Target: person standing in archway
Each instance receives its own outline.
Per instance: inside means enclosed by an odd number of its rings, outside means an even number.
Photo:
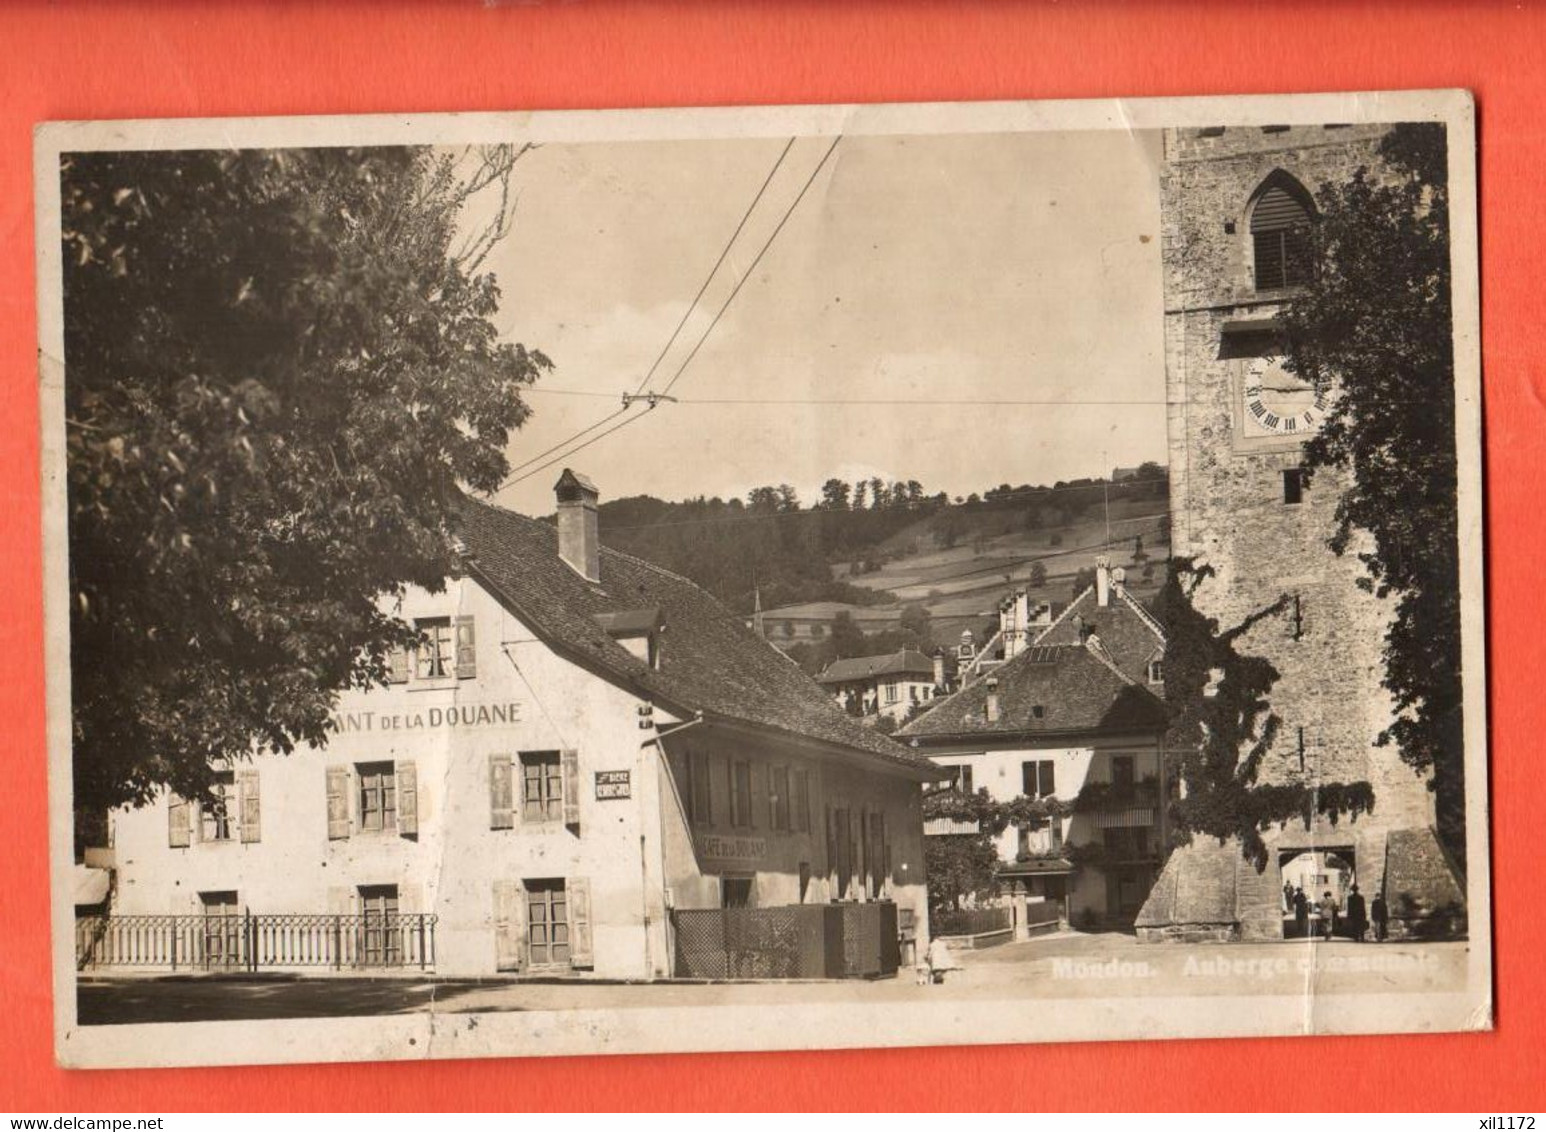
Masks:
[[[1296,934],[1296,938],[1306,938],[1309,934],[1309,901],[1301,886],[1295,886],[1292,901],[1294,911]]]
[[[1355,882],[1351,888],[1347,901],[1346,913],[1348,926],[1355,942],[1363,942],[1368,926],[1365,901]]]
[[[1321,917],[1320,929],[1323,939],[1329,941],[1333,936],[1338,909],[1337,903],[1330,890],[1326,890],[1318,905]]]
[[[1388,933],[1388,907],[1382,891],[1377,893],[1372,902],[1372,914],[1375,939],[1380,942],[1386,941]]]

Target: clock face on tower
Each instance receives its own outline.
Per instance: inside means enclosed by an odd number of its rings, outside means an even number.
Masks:
[[[1327,392],[1287,371],[1280,357],[1268,356],[1248,360],[1244,368],[1242,385],[1243,433],[1246,438],[1305,438],[1317,432],[1324,420],[1328,406]]]

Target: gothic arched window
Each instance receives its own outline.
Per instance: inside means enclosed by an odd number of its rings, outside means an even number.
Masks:
[[[1308,194],[1296,180],[1278,171],[1270,176],[1258,190],[1251,205],[1249,226],[1252,239],[1255,287],[1259,291],[1282,289],[1308,283],[1312,275],[1309,229],[1313,218],[1313,205]]]

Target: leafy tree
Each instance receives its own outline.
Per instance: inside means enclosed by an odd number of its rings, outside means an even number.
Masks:
[[[1038,560],[1032,564],[1030,571],[1029,579],[1031,585],[1038,588],[1046,585],[1047,579],[1047,570],[1044,562]]]
[[[1092,567],[1083,567],[1076,572],[1071,587],[1071,601],[1075,599],[1084,591],[1096,583],[1096,570]]]
[[[550,364],[541,354],[497,339],[495,279],[474,272],[507,220],[463,240],[456,223],[469,191],[507,180],[518,151],[491,150],[467,177],[456,159],[407,149],[74,153],[61,163],[75,787],[80,808],[144,802],[164,785],[190,797],[206,796],[213,762],[325,742],[338,693],[383,682],[390,649],[415,639],[413,628],[387,610],[409,584],[437,589],[455,565],[453,515],[463,488],[492,492],[507,472],[506,446],[528,412],[520,392]]]
[[[771,486],[760,486],[751,490],[747,496],[747,504],[750,510],[756,513],[772,513],[781,510],[782,498],[778,488]]]
[[[981,834],[927,836],[923,841],[929,906],[936,911],[959,909],[966,897],[991,893],[994,889],[998,854],[992,842]]]
[[[916,637],[919,642],[926,644],[929,640],[931,629],[931,615],[929,610],[920,604],[912,603],[903,608],[899,620],[900,629]]]
[[[846,610],[837,612],[832,622],[829,640],[836,657],[843,658],[866,655],[866,635]]]
[[[1135,535],[1132,556],[1132,561],[1136,563],[1142,562],[1149,557],[1145,550],[1142,533]]]
[[[1349,482],[1338,499],[1332,547],[1338,554],[1354,550],[1366,570],[1365,586],[1393,600],[1393,620],[1386,637],[1384,683],[1394,697],[1397,716],[1377,741],[1396,746],[1404,762],[1432,774],[1441,834],[1452,853],[1464,864],[1464,782],[1453,350],[1446,139],[1441,124],[1397,125],[1381,143],[1379,168],[1360,170],[1348,181],[1323,187],[1318,194],[1319,217],[1313,231],[1319,271],[1282,317],[1290,369],[1334,393],[1322,431],[1305,446],[1305,469],[1339,473],[1336,483]]]
[[[869,482],[871,500],[869,509],[877,511],[884,510],[890,502],[890,493],[883,479],[879,477],[872,477]]]
[[[830,478],[823,484],[821,508],[830,511],[847,511],[849,507],[851,488],[845,481],[837,478]]]
[[[960,512],[956,508],[946,507],[939,512],[932,521],[932,529],[936,545],[943,549],[950,549],[956,546],[965,530],[965,524]]]

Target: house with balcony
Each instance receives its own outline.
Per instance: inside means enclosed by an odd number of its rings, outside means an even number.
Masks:
[[[460,570],[437,592],[411,588],[392,611],[419,627],[419,645],[394,657],[387,686],[342,694],[326,745],[236,760],[218,772],[211,796],[196,801],[168,795],[109,815],[108,840],[92,857],[111,880],[77,919],[77,962],[82,969],[359,971],[645,980],[676,975],[871,975],[896,969],[900,936],[927,945],[920,787],[940,776],[933,763],[849,716],[797,668],[688,579],[599,545],[594,485],[567,469],[558,483],[556,524],[466,498],[459,514]]]
[[[1151,657],[1163,653],[1163,634],[1155,620],[1117,588],[1104,561],[1097,566],[1097,582],[1024,649],[975,677],[898,732],[897,738],[950,773],[953,787],[967,793],[986,791],[995,801],[1035,800],[1043,815],[1005,830],[998,839],[1000,890],[1009,900],[1062,902],[1064,918],[1076,925],[1131,925],[1160,870],[1168,841],[1165,804],[1170,795],[1162,754],[1168,714],[1148,678]],[[1124,669],[1104,643],[1103,630],[1122,643],[1122,656],[1139,659],[1137,676]],[[966,831],[945,820],[927,831],[941,837]]]

